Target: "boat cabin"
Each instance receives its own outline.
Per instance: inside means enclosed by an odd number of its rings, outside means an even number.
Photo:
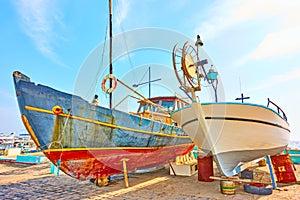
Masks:
[[[167,96],[165,97],[157,97],[149,98],[149,100],[159,106],[156,106],[152,105],[147,102],[143,100],[139,101],[140,106],[139,107],[136,114],[142,117],[149,118],[169,124],[173,124],[173,121],[168,113],[172,112],[173,111],[184,107],[190,104],[186,101],[176,96]],[[159,108],[161,107],[165,109],[164,110]]]

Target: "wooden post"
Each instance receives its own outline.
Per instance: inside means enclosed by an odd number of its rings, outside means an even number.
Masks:
[[[170,161],[169,160],[169,165],[174,175],[175,177],[176,175],[175,170],[174,169]]]
[[[129,186],[128,177],[127,172],[126,161],[130,160],[128,159],[124,158],[121,160],[123,164],[123,168],[124,178],[125,188],[128,188]]]
[[[61,162],[60,158],[57,163],[57,171],[56,176],[60,175],[59,174]]]

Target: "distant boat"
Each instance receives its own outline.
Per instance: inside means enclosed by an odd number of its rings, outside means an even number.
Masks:
[[[0,154],[4,154],[3,152],[8,149],[13,148],[19,148],[23,151],[21,152],[25,152],[35,147],[33,140],[30,139],[30,135],[28,134],[18,134],[12,133],[10,134],[6,134],[8,135],[2,134],[0,136],[0,148],[1,152]]]
[[[288,155],[289,153],[290,158],[294,164],[300,164],[300,149],[294,149],[288,148],[287,150],[286,148]]]
[[[290,135],[289,125],[285,113],[272,101],[268,100],[268,105],[274,105],[277,111],[265,106],[247,103],[227,102],[217,102],[217,86],[218,80],[215,71],[211,68],[208,74],[205,68],[205,64],[210,64],[207,58],[202,55],[198,56],[198,51],[191,45],[187,43],[181,48],[174,47],[173,59],[174,63],[174,69],[182,89],[191,94],[192,104],[186,107],[174,111],[171,116],[200,148],[207,153],[212,154],[220,169],[223,174],[230,177],[242,171],[243,169],[243,164],[268,155],[275,155],[283,151],[288,146]],[[195,92],[201,90],[200,81],[206,80],[213,88],[215,93],[216,102],[201,103],[197,100]],[[196,63],[193,59],[197,59]],[[177,63],[181,63],[180,67]],[[202,60],[199,61],[200,56]]]
[[[123,83],[112,75],[112,40],[113,42],[111,27],[112,23],[111,1],[109,1],[110,31],[110,64],[109,73],[102,82],[102,88],[105,93],[109,94],[110,103],[109,108],[102,106],[95,105],[84,99],[78,96],[62,92],[47,86],[36,84],[31,81],[29,77],[17,71],[13,73],[13,77],[20,111],[23,122],[27,130],[36,144],[48,158],[52,162],[68,175],[81,180],[104,178],[113,174],[120,174],[123,170],[122,159],[129,159],[127,163],[127,170],[132,171],[146,169],[167,164],[178,156],[186,154],[193,149],[194,144],[188,136],[170,117],[168,112],[163,112],[164,109],[175,109],[186,106],[189,103],[178,97],[159,97],[147,99],[142,97],[140,101],[140,107],[138,111],[129,113],[118,110],[112,108],[112,93],[116,86],[117,82]],[[106,81],[109,82],[110,88],[106,89]]]

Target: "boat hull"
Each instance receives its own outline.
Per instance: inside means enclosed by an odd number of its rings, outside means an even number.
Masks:
[[[130,159],[127,163],[127,168],[131,171],[138,169],[144,169],[166,164],[177,156],[188,153],[194,145],[187,135],[179,127],[139,116],[116,110],[94,105],[88,102],[80,97],[62,92],[43,85],[37,85],[30,81],[30,78],[16,71],[13,75],[19,107],[24,125],[37,145],[51,161],[67,174],[71,176],[82,180],[94,178],[99,178],[122,172],[122,158]]]
[[[289,124],[282,117],[272,110],[266,107],[254,104],[228,103],[209,103],[205,104],[195,103],[190,106],[177,111],[172,114],[173,119],[179,122],[185,132],[190,135],[191,139],[206,152],[212,152],[217,163],[221,171],[227,176],[232,176],[243,170],[241,163],[246,163],[267,155],[274,155],[279,153],[285,149],[289,142],[290,133],[289,128]],[[203,119],[206,125],[203,127]]]
[[[113,174],[118,174],[123,172],[122,159],[128,159],[126,166],[127,170],[132,172],[138,170],[151,168],[164,165],[180,154],[184,154],[190,151],[187,145],[179,146],[174,147],[150,148],[111,148],[77,149],[52,150],[45,150],[44,153],[49,159],[55,163],[59,163],[61,159],[60,168],[69,175],[78,179],[83,180],[92,178],[105,177],[109,176]]]
[[[294,164],[300,164],[300,149],[288,149],[287,153],[289,154],[290,158]]]

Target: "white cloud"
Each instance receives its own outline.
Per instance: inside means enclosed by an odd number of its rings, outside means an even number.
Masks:
[[[257,15],[251,15],[249,11],[257,12],[257,10],[250,9],[254,6],[249,1],[228,0],[219,1],[214,4],[209,10],[206,10],[208,20],[204,21],[200,26],[195,29],[195,33],[201,33],[205,38],[205,40],[213,39],[222,35],[224,31],[225,31],[232,27],[248,20],[255,19]],[[203,15],[202,11],[199,15]]]
[[[15,3],[18,12],[21,18],[21,24],[23,29],[25,33],[34,43],[38,51],[39,51],[46,57],[50,59],[56,63],[62,66],[67,67],[59,58],[54,49],[55,45],[59,43],[58,40],[61,40],[62,37],[57,34],[55,29],[58,27],[64,28],[64,24],[61,18],[61,15],[56,5],[56,1],[52,0],[21,0]]]
[[[254,59],[258,60],[270,57],[282,56],[286,55],[290,55],[294,53],[300,53],[300,42],[299,38],[300,30],[300,25],[299,28],[285,29],[281,30],[277,32],[273,32],[267,35],[257,48],[251,53],[249,59]]]
[[[242,64],[251,59],[263,59],[269,57],[283,56],[283,55],[300,52],[300,40],[298,39],[300,34],[300,24],[299,22],[300,14],[299,10],[300,6],[300,1],[296,0],[283,1],[281,0],[250,0],[246,1],[232,0],[224,0],[216,3],[208,12],[208,20],[200,25],[195,31],[197,33],[201,32],[205,39],[207,40],[222,36],[224,32],[228,31],[230,28],[245,24],[250,21],[256,21],[256,27],[258,29],[266,25],[266,22],[277,22],[275,23],[269,23],[267,28],[270,30],[265,36],[263,40],[250,54],[240,59],[237,63]],[[264,24],[263,26],[260,22]]]
[[[294,69],[283,74],[280,74],[272,77],[258,84],[258,86],[253,88],[248,89],[247,91],[250,92],[266,89],[271,88],[275,86],[279,86],[286,82],[297,79],[300,79],[300,66],[295,68]]]
[[[130,1],[126,0],[117,0],[116,2],[116,4],[117,2],[115,11],[116,13],[116,22],[119,27],[126,18],[130,9]]]
[[[278,57],[282,58],[284,56],[291,56],[296,54],[300,54],[300,42],[299,38],[300,32],[300,27],[296,27],[298,28],[283,29],[279,31],[269,33],[253,51],[243,57],[240,58],[236,60],[235,65],[236,66],[242,66],[246,63],[251,60],[260,60],[270,58],[274,58]]]
[[[272,19],[278,21],[279,28],[283,26],[288,27],[299,26],[299,23],[297,19],[299,19],[299,11],[300,1],[295,0],[291,0],[287,2],[280,0],[246,0],[242,1],[238,0],[223,0],[215,3],[210,9],[206,11],[208,20],[204,22],[198,27],[197,27],[195,32],[198,33],[200,29],[208,39],[212,39],[221,36],[223,32],[234,26],[239,25],[248,21],[255,20],[262,21],[266,19]],[[200,14],[203,15],[202,11]]]

